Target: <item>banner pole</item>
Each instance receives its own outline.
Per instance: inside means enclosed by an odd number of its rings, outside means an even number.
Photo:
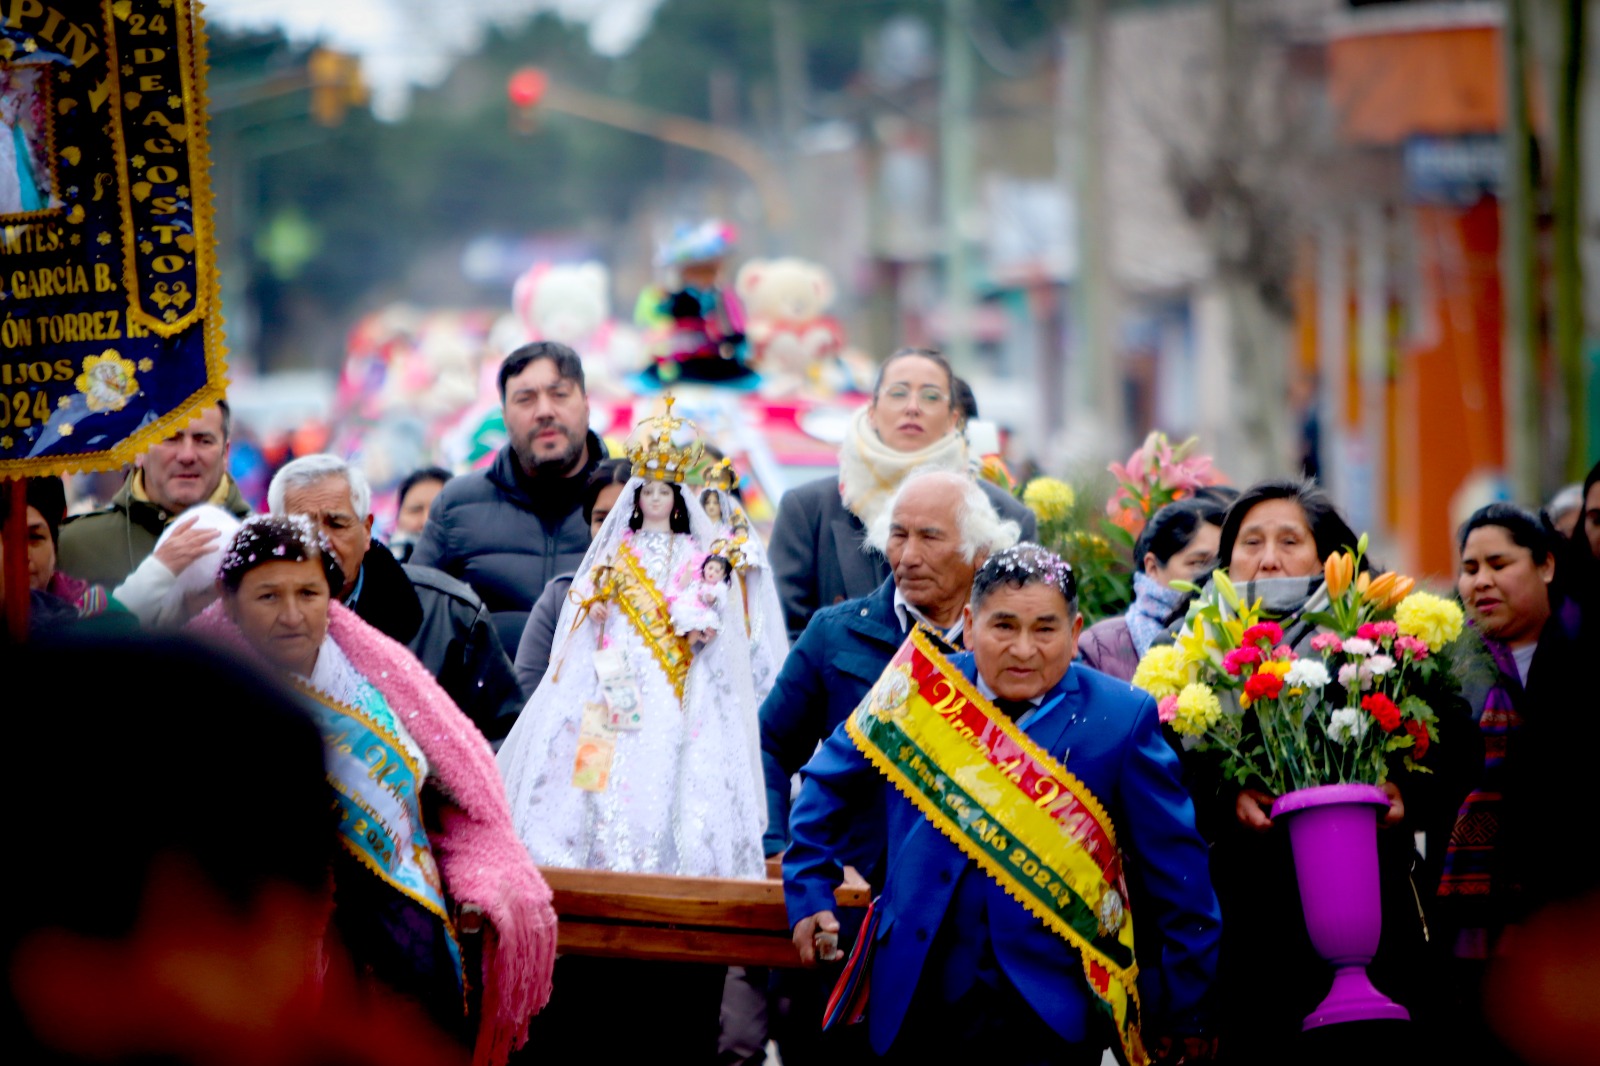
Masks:
[[[0,531],[3,547],[5,603],[4,608],[6,626],[12,640],[21,643],[26,641],[28,628],[30,583],[29,579],[26,529],[27,525],[26,478],[0,481],[0,491],[9,494],[8,517]]]

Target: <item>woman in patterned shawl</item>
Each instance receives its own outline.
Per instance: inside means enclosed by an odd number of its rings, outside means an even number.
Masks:
[[[447,1031],[475,1045],[475,1066],[500,1066],[526,1038],[528,1021],[549,999],[556,935],[550,891],[516,838],[488,743],[411,654],[330,597],[343,581],[328,545],[303,516],[254,516],[242,525],[223,557],[219,578],[223,596],[191,623],[188,629],[249,659],[279,670],[295,685],[324,737],[327,774],[338,819],[339,848],[333,871],[334,904],[331,929],[361,976],[377,980],[416,1002]],[[482,927],[482,973],[467,970],[460,933]],[[466,1021],[468,994],[481,986],[481,1021],[474,1035]]]

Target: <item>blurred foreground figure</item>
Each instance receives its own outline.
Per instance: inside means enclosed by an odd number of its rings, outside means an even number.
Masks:
[[[19,757],[0,783],[0,796],[16,816],[9,838],[31,868],[27,906],[6,907],[0,937],[7,975],[0,1039],[9,1064],[121,1063],[417,1066],[466,1062],[467,1055],[401,1000],[357,987],[326,941],[331,900],[327,878],[335,844],[319,733],[287,694],[265,677],[182,642],[134,638],[112,643],[35,643],[24,649],[0,647],[0,670],[20,708],[64,711],[92,742],[74,747],[68,780],[61,759]],[[110,677],[160,676],[162,686],[125,685],[114,700],[62,698],[61,680],[88,670]],[[60,721],[47,713],[15,714],[10,735],[13,753],[59,751]]]

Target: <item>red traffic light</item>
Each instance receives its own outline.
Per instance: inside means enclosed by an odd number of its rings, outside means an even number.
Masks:
[[[510,102],[516,107],[525,109],[534,107],[540,102],[548,85],[548,76],[538,68],[528,67],[517,70],[507,81],[507,92]]]

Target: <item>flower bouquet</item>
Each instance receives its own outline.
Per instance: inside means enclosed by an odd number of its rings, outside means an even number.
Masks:
[[[1065,481],[1042,476],[1029,479],[1019,496],[1037,517],[1039,542],[1072,566],[1077,584],[1079,606],[1087,624],[1124,613],[1131,602],[1132,582],[1129,552],[1108,540],[1107,531],[1098,500],[1104,498],[1103,474],[1098,483],[1092,478],[1083,479],[1081,492]]]
[[[1220,483],[1209,455],[1194,453],[1199,438],[1191,437],[1176,446],[1172,444],[1164,432],[1151,432],[1124,464],[1113,462],[1108,467],[1119,485],[1107,501],[1106,512],[1119,536],[1130,550],[1144,525],[1154,513],[1173,501],[1192,495],[1201,488]]]
[[[1361,572],[1368,539],[1364,534],[1356,546],[1326,559],[1323,583],[1286,633],[1281,623],[1263,617],[1260,601],[1246,604],[1224,570],[1215,572],[1171,645],[1151,647],[1138,666],[1132,683],[1156,697],[1161,717],[1191,745],[1220,752],[1223,774],[1243,786],[1262,788],[1276,796],[1273,817],[1287,816],[1304,909],[1314,945],[1339,967],[1331,994],[1306,1021],[1306,1026],[1361,1019],[1406,1017],[1405,1011],[1374,990],[1364,973],[1381,929],[1376,858],[1376,812],[1390,804],[1381,787],[1396,764],[1425,774],[1428,749],[1438,739],[1436,714],[1423,693],[1446,690],[1451,680],[1446,650],[1463,634],[1463,615],[1456,603],[1419,590],[1410,576]]]

